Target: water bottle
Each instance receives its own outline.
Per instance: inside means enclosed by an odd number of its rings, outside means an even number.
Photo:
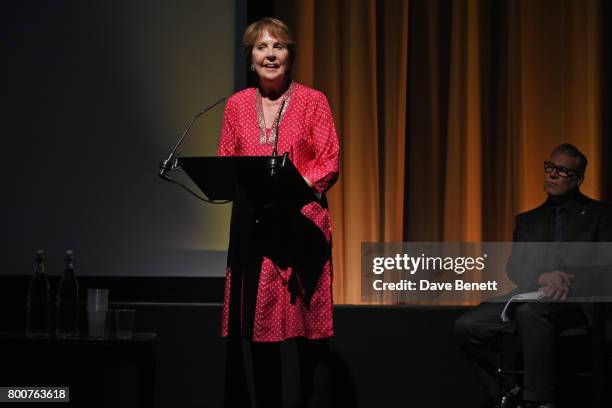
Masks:
[[[72,250],[67,250],[65,254],[65,264],[64,273],[59,283],[56,302],[56,337],[61,338],[71,338],[78,337],[79,333],[79,297],[78,293],[79,289],[75,275],[74,262],[74,255]]]
[[[50,305],[49,301],[50,294],[49,283],[45,269],[45,254],[43,250],[38,250],[36,254],[35,263],[35,270],[30,280],[27,295],[26,318],[26,335],[29,337],[43,337],[48,336],[49,332],[50,316]]]

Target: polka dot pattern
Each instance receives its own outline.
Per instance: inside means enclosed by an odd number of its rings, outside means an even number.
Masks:
[[[253,340],[265,342],[278,341],[300,336],[312,339],[324,338],[333,336],[332,305],[332,264],[330,258],[326,263],[318,281],[309,309],[305,307],[300,298],[292,306],[287,284],[292,268],[281,269],[266,257],[261,267],[253,329]],[[285,114],[279,126],[278,154],[287,152],[297,169],[313,186],[320,193],[324,193],[334,181],[338,173],[339,163],[339,144],[329,104],[324,94],[295,82],[293,93]],[[272,155],[273,144],[260,142],[256,103],[256,88],[249,88],[230,96],[225,108],[218,150],[218,156],[249,156]],[[331,226],[329,210],[312,201],[303,207],[301,212],[320,228],[331,244]],[[228,267],[226,278],[222,326],[222,336],[227,336],[228,330],[231,271]],[[265,131],[270,136],[271,128]]]

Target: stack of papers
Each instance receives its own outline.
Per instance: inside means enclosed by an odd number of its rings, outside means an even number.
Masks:
[[[501,320],[505,322],[509,321],[510,317],[508,316],[509,310],[508,310],[511,303],[516,302],[534,300],[538,300],[545,297],[544,293],[540,291],[536,291],[532,292],[522,293],[512,296],[506,304],[501,314]]]

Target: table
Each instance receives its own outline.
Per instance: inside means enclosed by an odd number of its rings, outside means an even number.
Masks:
[[[0,332],[0,358],[2,368],[0,372],[0,386],[70,386],[71,406],[99,406],[107,405],[109,401],[103,401],[110,390],[106,387],[111,381],[98,380],[91,382],[78,373],[97,365],[110,366],[124,364],[132,364],[136,366],[137,378],[137,406],[149,408],[154,407],[155,372],[154,343],[157,333],[134,333],[132,339],[120,340],[112,337],[103,339],[89,338],[85,332],[80,338],[60,339],[54,337],[32,338],[26,337],[24,332]]]

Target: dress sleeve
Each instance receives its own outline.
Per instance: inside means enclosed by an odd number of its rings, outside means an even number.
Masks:
[[[235,130],[236,122],[236,114],[232,99],[230,98],[227,103],[224,112],[221,126],[221,130],[217,153],[218,156],[234,156],[237,152],[237,143]]]
[[[339,170],[339,143],[331,111],[327,99],[324,94],[320,93],[310,122],[310,130],[312,137],[312,142],[315,155],[315,159],[310,167],[303,176],[311,183],[318,193],[322,193],[329,189],[337,179]]]

